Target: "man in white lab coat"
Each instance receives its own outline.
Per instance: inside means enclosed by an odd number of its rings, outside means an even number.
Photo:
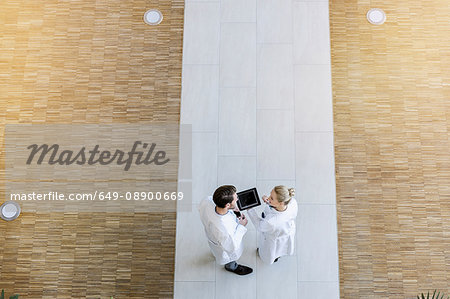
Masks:
[[[239,275],[246,275],[254,272],[251,268],[246,266],[237,264],[237,261],[242,254],[243,250],[242,240],[247,230],[245,226],[247,225],[248,221],[243,214],[238,218],[232,210],[237,210],[236,203],[238,199],[235,186],[225,185],[216,189],[213,195],[206,198],[200,203],[199,208],[200,218],[204,226],[209,245],[217,263],[221,265],[225,265],[225,269]]]

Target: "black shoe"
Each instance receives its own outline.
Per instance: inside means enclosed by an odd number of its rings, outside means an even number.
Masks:
[[[249,274],[253,272],[253,269],[249,267],[242,265],[238,265],[236,269],[234,270],[229,269],[225,268],[226,270],[234,273],[240,275],[245,275]]]
[[[278,261],[279,259],[279,257],[275,259],[274,262],[274,263]]]

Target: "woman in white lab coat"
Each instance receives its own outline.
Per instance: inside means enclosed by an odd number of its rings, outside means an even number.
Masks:
[[[261,259],[266,263],[271,264],[277,261],[280,256],[293,255],[295,241],[296,219],[298,208],[297,202],[293,197],[295,193],[295,189],[282,186],[275,186],[269,197],[263,195],[263,201],[267,204],[261,214],[257,208],[249,209],[248,214],[258,232],[258,252]]]

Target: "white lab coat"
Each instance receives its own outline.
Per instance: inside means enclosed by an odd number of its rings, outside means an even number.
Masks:
[[[295,226],[298,207],[296,200],[292,198],[285,211],[280,212],[266,204],[264,210],[265,218],[262,217],[261,209],[255,208],[248,210],[248,215],[258,232],[258,240],[259,254],[261,258],[265,263],[272,264],[276,258],[288,255],[293,255],[294,251],[296,224]]]
[[[230,262],[238,260],[242,254],[243,250],[242,240],[247,230],[243,225],[239,224],[238,220],[235,214],[231,211],[224,215],[218,214],[215,210],[215,206],[211,195],[200,203],[199,208],[200,218],[204,226],[209,245],[217,263],[223,265]]]

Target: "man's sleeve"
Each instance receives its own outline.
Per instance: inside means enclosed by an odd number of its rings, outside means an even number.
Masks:
[[[230,253],[234,252],[240,247],[243,237],[247,231],[247,228],[240,224],[237,224],[236,228],[233,235],[226,234],[222,233],[219,242],[225,251]]]

